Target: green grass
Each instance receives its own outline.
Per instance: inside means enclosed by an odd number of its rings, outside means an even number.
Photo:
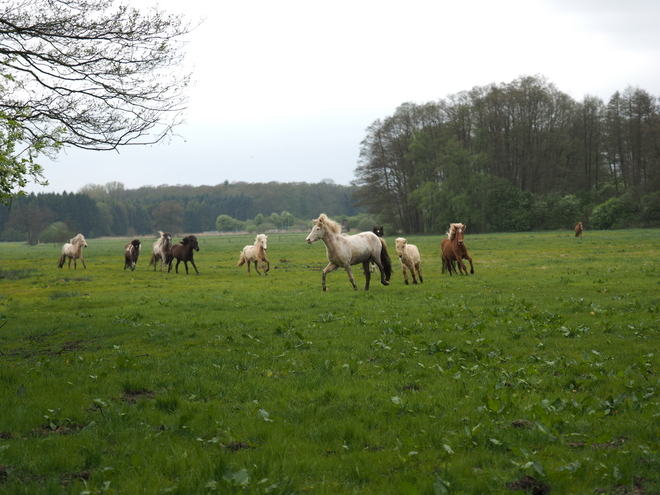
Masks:
[[[148,266],[152,240],[145,239],[136,271],[123,270],[123,240],[90,240],[84,254],[88,269],[57,269],[60,246],[0,244],[0,491],[8,493],[389,493],[418,494],[553,493],[660,493],[660,382],[657,352],[660,308],[657,229],[610,232],[588,232],[579,240],[564,232],[468,235],[465,241],[475,262],[475,275],[464,277],[441,275],[438,237],[407,237],[421,251],[424,284],[405,286],[398,261],[389,288],[373,280],[370,292],[354,291],[342,269],[328,275],[328,293],[321,290],[321,269],[327,264],[323,244],[306,245],[305,234],[269,235],[270,276],[260,277],[236,266],[242,246],[253,243],[254,236],[202,237],[195,257],[201,276],[161,272]],[[355,266],[357,286],[364,287],[364,277]],[[394,238],[386,239],[394,255]]]

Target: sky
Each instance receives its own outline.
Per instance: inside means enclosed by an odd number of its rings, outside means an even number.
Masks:
[[[185,124],[177,127],[175,137],[158,145],[121,148],[120,153],[66,149],[55,160],[39,159],[50,186],[29,185],[28,192],[76,192],[86,185],[121,181],[127,189],[165,185],[214,185],[226,182],[318,182],[328,179],[343,185],[351,184],[358,163],[360,144],[372,122],[393,115],[400,104],[407,102],[422,104],[493,83],[508,83],[522,76],[543,76],[560,90],[580,102],[588,94],[607,101],[617,91],[636,86],[660,97],[660,2],[652,0],[480,0],[453,3],[445,0],[336,0],[332,2],[311,2],[307,0],[254,0],[249,2],[193,0],[130,0],[137,7],[157,5],[167,12],[183,15],[194,24],[203,21],[187,38],[185,71],[192,71],[194,84],[190,90]]]

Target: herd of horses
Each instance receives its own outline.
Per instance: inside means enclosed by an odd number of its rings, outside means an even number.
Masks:
[[[341,225],[323,213],[313,221],[313,227],[306,239],[307,243],[312,244],[320,239],[325,246],[328,264],[322,271],[322,290],[327,291],[326,278],[328,273],[340,267],[344,268],[354,289],[358,289],[350,266],[362,264],[366,280],[365,291],[369,290],[371,275],[375,271],[375,267],[379,268],[381,284],[388,286],[392,273],[392,266],[384,236],[383,226],[374,226],[372,231],[349,235],[343,233]],[[171,233],[159,231],[160,237],[154,242],[149,266],[153,265],[155,270],[160,261],[161,270],[166,266],[171,271],[173,262],[176,258],[175,272],[178,274],[179,263],[183,262],[188,275],[188,261],[199,275],[193,256],[194,252],[200,250],[196,235],[185,236],[178,244],[173,245]],[[463,223],[451,223],[445,237],[441,242],[442,273],[469,275],[464,260],[470,263],[470,273],[474,274],[473,260],[469,255],[464,239],[466,227]],[[400,260],[405,284],[409,285],[408,272],[410,272],[413,284],[423,283],[420,254],[416,245],[408,243],[407,239],[400,237],[395,240],[396,251]],[[267,234],[258,234],[253,245],[246,245],[240,253],[238,267],[247,264],[247,272],[250,277],[250,267],[253,262],[256,273],[261,276],[259,265],[266,276],[271,267],[266,255],[267,247]],[[63,246],[58,268],[62,268],[67,259],[69,269],[72,259],[76,270],[76,260],[80,260],[86,269],[82,251],[87,244],[83,235],[79,234]],[[142,243],[136,238],[127,244],[124,249],[125,259],[124,269],[129,268],[134,272]],[[576,237],[582,237],[583,225],[580,221],[574,229]]]

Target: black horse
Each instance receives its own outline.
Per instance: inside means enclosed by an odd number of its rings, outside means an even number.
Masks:
[[[172,246],[168,270],[169,273],[172,267],[172,263],[175,257],[177,260],[175,270],[178,275],[178,267],[181,261],[183,261],[186,270],[186,274],[188,274],[188,261],[190,262],[198,275],[200,274],[196,267],[193,257],[194,251],[199,251],[199,247],[197,239],[195,235],[189,235],[182,239],[179,244]]]

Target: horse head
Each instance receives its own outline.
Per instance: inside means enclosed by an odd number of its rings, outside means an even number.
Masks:
[[[461,245],[463,244],[464,240],[465,226],[462,224],[455,224],[456,239],[458,244]]]
[[[200,250],[196,236],[192,235],[185,237],[184,240],[188,239],[187,243],[191,243],[191,248],[198,252]],[[182,243],[186,244],[183,240]]]
[[[382,225],[378,226],[379,225],[374,225],[372,232],[378,236],[379,237],[383,237],[384,235],[384,230]]]
[[[407,241],[405,238],[398,238],[395,240],[396,250],[399,258],[402,258],[405,248]]]
[[[258,245],[262,247],[264,251],[267,250],[267,235],[263,234],[258,234],[255,240],[255,245]]]

